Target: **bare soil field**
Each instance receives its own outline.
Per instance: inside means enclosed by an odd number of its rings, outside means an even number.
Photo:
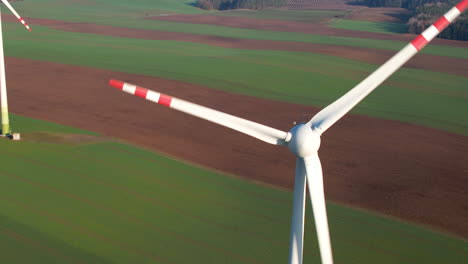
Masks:
[[[84,23],[72,23],[54,20],[28,18],[33,24],[48,26],[55,29],[72,32],[96,34],[128,38],[135,38],[155,40],[166,40],[181,41],[199,43],[228,48],[247,49],[256,49],[260,50],[264,49],[284,51],[307,52],[312,52],[341,57],[374,64],[382,64],[396,52],[391,51],[354,47],[297,42],[242,39],[196,34],[171,32],[133,29],[108,26]],[[421,69],[458,75],[463,76],[468,76],[468,64],[465,59],[453,58],[442,56],[423,54],[418,54],[404,66],[407,67]],[[449,41],[448,44],[454,43],[458,45],[468,47],[468,42]],[[17,21],[13,16],[6,16],[6,21]]]
[[[259,122],[286,131],[304,114],[309,118],[319,110],[315,108],[261,99],[218,91],[191,84],[156,78],[67,65],[14,58],[7,58],[10,108],[13,113],[50,121],[98,132],[106,136],[120,139],[197,164],[257,181],[291,189],[293,183],[294,157],[286,148],[266,144],[250,137],[127,94],[108,86],[108,79],[114,78],[123,80]],[[463,237],[468,237],[468,201],[466,191],[468,187],[468,164],[465,159],[468,147],[468,137],[419,126],[349,114],[322,137],[321,158],[323,162],[327,199],[352,206],[368,209],[388,215],[419,223]],[[13,122],[12,126],[15,132],[22,132]],[[21,135],[27,140],[28,133]]]

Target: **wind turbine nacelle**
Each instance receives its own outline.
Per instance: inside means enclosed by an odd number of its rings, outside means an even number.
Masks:
[[[312,155],[316,154],[320,146],[320,134],[314,131],[308,123],[299,124],[295,126],[289,131],[291,134],[291,140],[287,144],[290,151],[300,157],[308,157]]]

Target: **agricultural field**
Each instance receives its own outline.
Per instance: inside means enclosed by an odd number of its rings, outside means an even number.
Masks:
[[[404,33],[404,25],[385,16],[385,9],[373,15],[372,10],[333,1],[333,5],[316,1],[317,10],[287,9],[218,12],[199,10],[185,0],[79,0],[24,0],[11,3],[34,30],[28,33],[2,5],[2,18],[12,130],[21,133],[21,142],[0,140],[0,194],[0,257],[4,263],[285,263],[288,252],[294,158],[287,150],[265,144],[215,125],[127,95],[108,86],[109,78],[119,79],[288,131],[295,121],[305,121],[358,83],[415,36]],[[468,145],[468,42],[436,40],[366,99],[323,137],[320,153],[323,164],[330,225],[336,263],[465,263],[468,257],[466,242],[468,231],[466,160]],[[307,205],[304,263],[320,263],[311,208]]]
[[[231,176],[214,172],[186,163],[94,133],[15,115],[12,119],[25,139],[21,142],[0,141],[0,146],[5,166],[0,167],[1,191],[0,238],[2,261],[9,263],[229,263],[282,263],[287,257],[289,230],[288,226],[292,202],[289,191],[259,185]],[[466,254],[464,243],[450,237],[362,211],[353,210],[331,202],[328,206],[337,263],[400,263],[420,261],[427,263],[461,263]],[[316,263],[318,259],[313,222],[309,220],[307,227],[305,263]],[[307,217],[312,217],[308,206]]]
[[[248,10],[232,10],[221,12],[214,12],[213,15],[224,16],[241,17],[259,19],[269,19],[283,21],[292,21],[312,23],[325,23],[333,19],[338,17],[342,17],[350,11],[336,10],[292,10],[270,9],[265,9],[263,10],[258,10],[254,11]]]
[[[329,25],[335,28],[347,29],[352,30],[372,32],[381,33],[399,33],[399,34],[407,32],[407,25],[399,23],[383,22],[360,21],[358,20],[336,19]]]

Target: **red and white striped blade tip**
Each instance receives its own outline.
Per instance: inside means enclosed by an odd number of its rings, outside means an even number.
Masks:
[[[123,89],[124,83],[124,82],[112,79],[109,80],[109,85],[121,90]]]
[[[18,19],[22,25],[23,24],[26,28],[27,30],[31,32],[32,30],[29,26],[24,20],[24,18],[23,20],[20,16]]]
[[[456,6],[460,12],[464,12],[466,8],[467,10],[468,8],[468,0],[463,0],[465,1],[462,1],[458,4]]]
[[[460,2],[441,17],[434,23],[411,42],[412,45],[419,51],[424,48],[427,44],[441,32],[451,23],[462,13],[468,8],[468,0],[464,0]]]

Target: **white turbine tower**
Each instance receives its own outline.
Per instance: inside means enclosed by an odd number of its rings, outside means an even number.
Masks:
[[[3,36],[3,32],[2,28],[1,17],[0,18],[0,107],[2,124],[1,133],[3,136],[7,136],[10,134],[9,117],[8,111],[7,90],[6,86],[5,63],[4,59]],[[31,29],[25,21],[23,20],[9,3],[7,0],[1,0],[5,6],[7,6],[10,10],[26,28],[27,30],[31,31]]]
[[[303,250],[303,240],[305,209],[305,184],[307,179],[314,216],[322,264],[333,264],[331,243],[329,233],[324,193],[322,169],[318,154],[320,143],[320,136],[324,132],[342,117],[419,51],[468,7],[468,0],[463,0],[444,15],[420,35],[354,88],[314,116],[309,122],[294,126],[289,132],[285,132],[192,103],[130,84],[115,80],[110,80],[110,85],[129,93],[166,106],[238,131],[272,144],[287,146],[293,154],[297,156],[293,203],[292,222],[290,237],[289,264],[302,264]]]

